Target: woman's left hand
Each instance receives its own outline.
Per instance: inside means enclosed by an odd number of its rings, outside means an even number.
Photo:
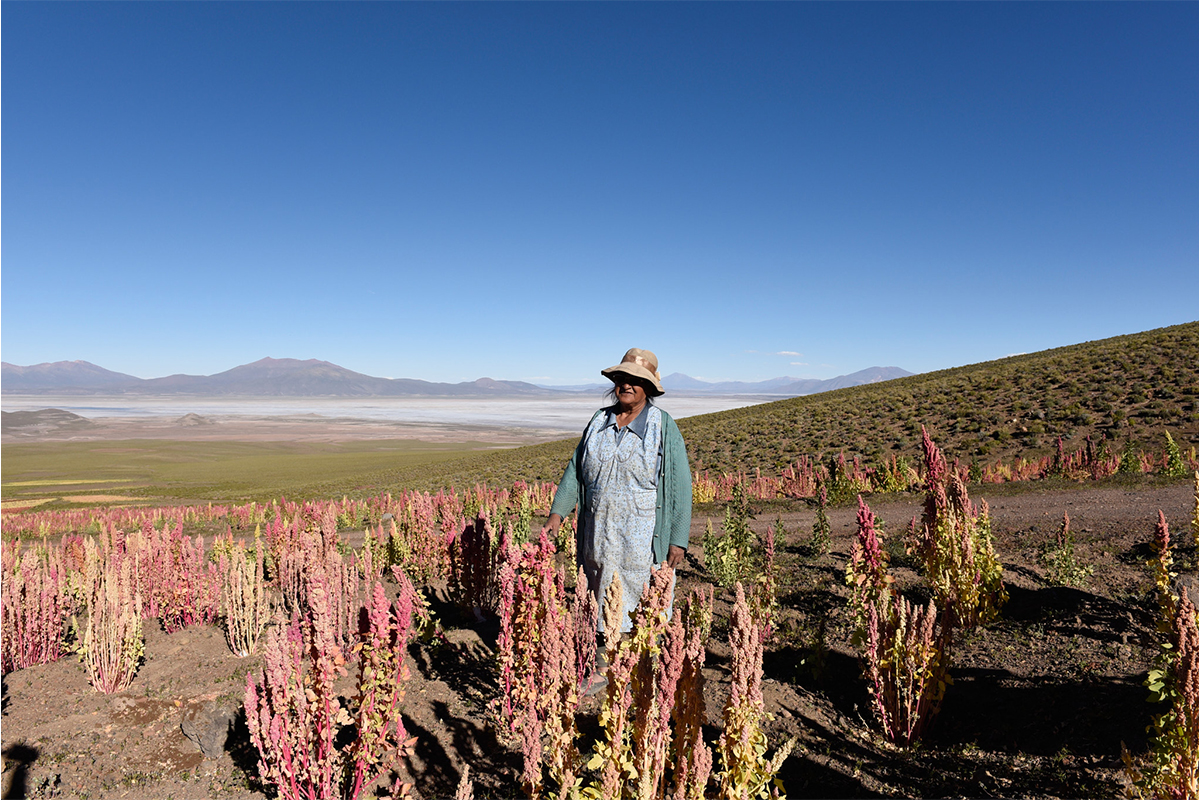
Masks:
[[[665,563],[673,569],[677,569],[679,565],[683,562],[687,551],[683,548],[675,545],[670,545],[668,555]]]

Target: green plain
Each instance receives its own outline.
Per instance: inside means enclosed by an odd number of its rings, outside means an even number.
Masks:
[[[404,440],[377,440],[334,443],[141,440],[56,442],[4,444],[1,469],[4,500],[114,493],[157,501],[184,502],[272,500],[284,495],[308,496],[307,488],[316,485],[343,487],[343,493],[358,494],[366,487],[360,485],[360,477],[401,468],[418,468],[494,447],[476,442],[449,444]]]

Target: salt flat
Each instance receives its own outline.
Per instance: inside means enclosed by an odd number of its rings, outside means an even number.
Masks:
[[[124,439],[152,438],[157,439],[259,441],[278,440],[341,441],[368,439],[416,439],[441,442],[470,441],[504,444],[526,444],[578,435],[594,411],[605,403],[600,394],[543,398],[351,398],[169,397],[5,395],[0,402],[4,411],[33,411],[49,408],[64,409],[93,423],[82,427],[5,435],[5,441]],[[757,396],[701,396],[665,395],[655,402],[677,418],[748,406],[780,398]]]

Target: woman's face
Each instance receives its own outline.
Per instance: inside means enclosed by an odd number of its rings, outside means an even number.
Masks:
[[[634,408],[646,403],[647,395],[644,382],[640,379],[625,375],[618,374],[613,376],[614,389],[618,403],[624,408]]]

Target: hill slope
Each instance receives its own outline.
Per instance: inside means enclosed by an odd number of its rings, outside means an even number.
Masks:
[[[918,457],[921,425],[925,425],[949,457],[984,461],[1046,455],[1061,436],[1068,447],[1079,447],[1086,436],[1111,440],[1114,451],[1129,441],[1143,450],[1160,450],[1167,430],[1183,448],[1196,446],[1200,327],[1196,322],[951,369],[689,418],[679,422],[694,468],[727,471],[762,469],[773,473],[802,456],[824,458],[842,451],[874,461],[896,453],[914,460]],[[377,473],[358,488],[363,491],[405,488],[467,487],[479,481],[557,480],[576,441],[567,440],[445,462],[435,466]],[[342,487],[314,487],[313,492],[341,493]]]

